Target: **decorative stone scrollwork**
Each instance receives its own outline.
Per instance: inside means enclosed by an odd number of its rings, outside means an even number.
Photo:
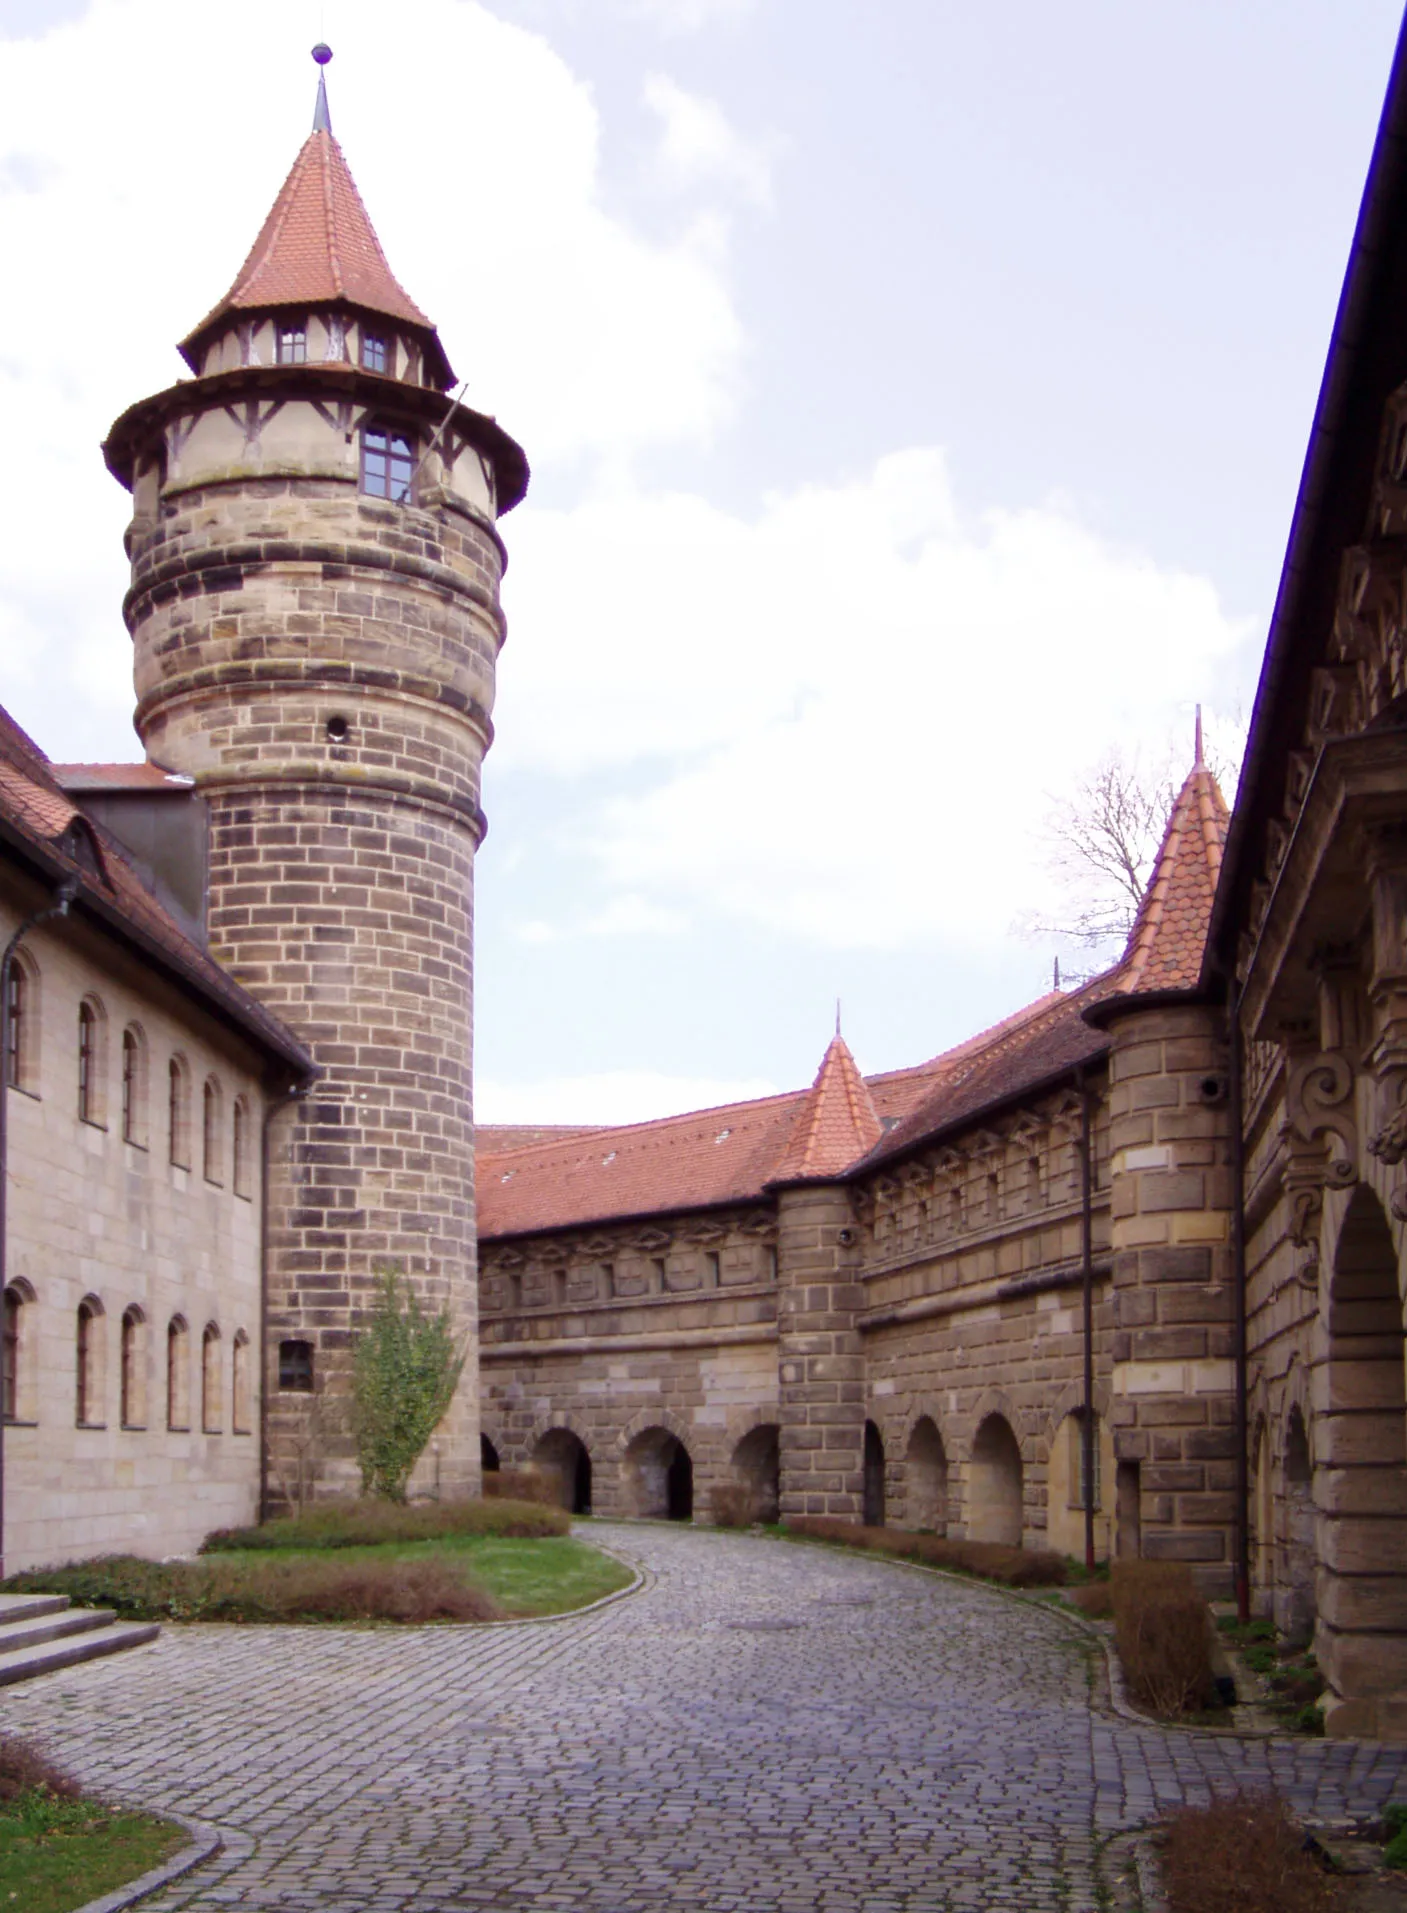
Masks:
[[[1323,1144],[1328,1150],[1322,1169],[1323,1181],[1343,1188],[1357,1181],[1358,1137],[1351,1102],[1355,1077],[1352,1063],[1342,1050],[1328,1050],[1303,1057],[1292,1065],[1287,1090],[1287,1114],[1294,1139],[1303,1145]]]

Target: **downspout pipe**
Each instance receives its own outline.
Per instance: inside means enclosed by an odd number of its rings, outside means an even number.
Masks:
[[[1085,1565],[1088,1572],[1095,1570],[1095,1433],[1093,1359],[1093,1295],[1094,1283],[1092,1231],[1093,1147],[1091,1097],[1082,1069],[1076,1076],[1081,1105],[1081,1168],[1082,1200],[1081,1211],[1083,1368],[1082,1453]]]
[[[261,1524],[269,1518],[269,1470],[268,1399],[270,1391],[270,1368],[268,1356],[270,1187],[271,1139],[273,1121],[293,1103],[307,1095],[319,1073],[313,1072],[289,1083],[272,1095],[265,1107],[261,1132],[259,1262],[260,1303],[259,1316],[259,1474],[258,1519]]]
[[[9,1047],[12,981],[16,956],[22,942],[35,927],[54,918],[66,917],[79,889],[76,879],[66,879],[57,887],[53,902],[22,921],[9,939],[0,958],[0,1299],[4,1296],[8,1281],[8,1097],[10,1088]],[[5,1424],[19,1404],[12,1402],[4,1405],[8,1412],[0,1414],[0,1579],[4,1578],[4,1540]]]
[[[1235,1421],[1235,1583],[1238,1618],[1243,1624],[1250,1620],[1250,1566],[1247,1289],[1245,1239],[1243,1090],[1239,984],[1233,974],[1228,988],[1228,1093],[1232,1192],[1231,1239],[1234,1319]]]

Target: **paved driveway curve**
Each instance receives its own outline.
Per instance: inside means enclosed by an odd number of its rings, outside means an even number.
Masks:
[[[146,1904],[144,1913],[236,1907],[258,1913],[445,1913],[491,1908],[496,1913],[812,1913],[938,1913],[938,1909],[1096,1909],[1102,1840],[1168,1804],[1246,1781],[1275,1781],[1303,1810],[1327,1817],[1378,1808],[1401,1774],[1403,1753],[1355,1743],[1249,1741],[1139,1727],[1091,1709],[1092,1663],[1080,1636],[1039,1609],[973,1586],[832,1552],[688,1528],[600,1525],[598,1537],[648,1571],[644,1592],[578,1619],[492,1630],[429,1629],[391,1633],[208,1627],[169,1629],[154,1646],[39,1681],[0,1697],[0,1726],[34,1735],[86,1782],[217,1822],[234,1836],[229,1852]]]

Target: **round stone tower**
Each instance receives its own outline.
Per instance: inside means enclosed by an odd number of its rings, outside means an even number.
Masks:
[[[495,521],[525,495],[525,455],[492,420],[447,397],[454,378],[435,328],[393,277],[331,128],[321,74],[314,125],[233,287],[180,346],[193,376],[130,408],[111,429],[104,456],[134,497],[126,617],[135,648],[136,726],[151,760],[193,777],[209,811],[208,922],[211,953],[306,1041],[322,1071],[310,1093],[271,1124],[267,1186],[266,1441],[269,1498],[277,1501],[356,1486],[344,1393],[355,1325],[383,1268],[398,1267],[428,1307],[447,1305],[468,1351],[458,1397],[417,1477],[448,1494],[477,1488],[479,1467],[471,1065],[473,858],[485,826],[478,799],[503,624],[498,591],[505,560]]]

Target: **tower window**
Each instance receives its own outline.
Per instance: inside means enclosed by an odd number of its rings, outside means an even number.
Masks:
[[[298,1338],[280,1341],[278,1360],[278,1387],[284,1391],[312,1393],[314,1388],[312,1343]]]
[[[403,502],[409,500],[414,464],[412,444],[409,438],[384,426],[368,425],[362,433],[362,489],[367,495]]]
[[[97,1067],[98,1027],[96,1008],[90,1001],[84,1000],[79,1007],[78,1050],[78,1114],[81,1121],[89,1123],[99,1123]]]
[[[362,363],[365,368],[378,373],[385,373],[388,368],[388,347],[386,338],[363,332],[362,337]]]
[[[5,1037],[5,1075],[7,1084],[17,1087],[22,1085],[27,1012],[28,1008],[28,977],[18,961],[12,961],[9,982],[9,998]]]
[[[278,364],[304,364],[307,359],[307,335],[305,323],[301,323],[279,327],[277,333],[276,360]]]

